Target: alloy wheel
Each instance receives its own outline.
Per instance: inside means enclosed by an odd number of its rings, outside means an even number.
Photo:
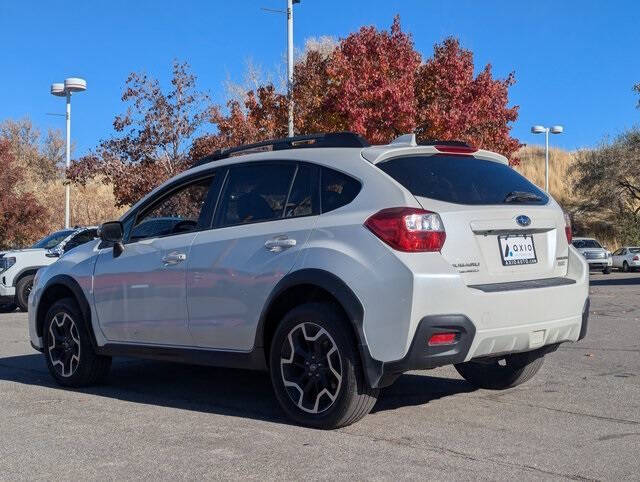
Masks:
[[[66,312],[62,312],[55,315],[49,326],[50,343],[48,349],[50,360],[53,367],[60,376],[67,378],[72,376],[76,371],[80,361],[80,353],[81,347],[79,334],[77,326],[73,319]]]
[[[281,374],[285,389],[293,403],[300,409],[306,412],[314,414],[322,413],[331,407],[337,398],[342,384],[342,362],[339,350],[333,338],[323,327],[311,322],[304,322],[297,325],[291,330],[282,346],[280,360]]]

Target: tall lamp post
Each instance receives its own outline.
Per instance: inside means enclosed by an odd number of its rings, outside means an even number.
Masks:
[[[546,127],[539,125],[533,125],[530,131],[534,134],[545,134],[545,192],[549,192],[549,133],[555,134],[559,134],[563,133],[563,126],[559,125],[555,125],[550,127]]]
[[[66,97],[66,168],[70,168],[70,142],[71,136],[70,132],[71,124],[71,97],[72,93],[86,91],[86,80],[79,78],[68,78],[62,83],[53,83],[51,86],[51,94],[60,97]],[[65,228],[70,228],[70,187],[68,183],[66,186],[65,213]]]
[[[262,10],[271,13],[285,13],[287,18],[287,84],[288,106],[288,136],[291,137],[294,135],[294,111],[293,88],[293,69],[294,65],[293,56],[293,5],[300,3],[301,0],[287,0],[287,7],[286,11],[262,7]]]

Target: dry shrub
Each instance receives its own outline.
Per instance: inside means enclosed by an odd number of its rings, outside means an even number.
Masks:
[[[115,207],[115,199],[112,186],[103,183],[98,179],[87,181],[85,186],[72,185],[70,198],[71,218],[71,225],[97,225],[105,221],[117,219],[126,211],[126,207],[119,208]],[[65,199],[65,187],[61,179],[47,182],[32,183],[24,188],[34,193],[37,197],[47,208],[47,231],[51,232],[64,227]]]
[[[550,148],[549,157],[549,182],[551,195],[571,214],[575,235],[597,238],[603,245],[612,250],[620,246],[621,242],[617,239],[615,227],[607,213],[590,211],[587,213],[582,209],[589,201],[577,194],[574,187],[576,179],[576,173],[574,167],[576,153],[557,148]],[[528,145],[521,148],[515,155],[520,158],[520,164],[513,167],[519,172],[539,187],[544,190],[545,164],[545,146]]]

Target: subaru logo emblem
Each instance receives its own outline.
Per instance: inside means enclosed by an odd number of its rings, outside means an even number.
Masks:
[[[516,219],[517,224],[523,227],[529,226],[531,224],[531,220],[528,216],[524,215],[519,215]]]

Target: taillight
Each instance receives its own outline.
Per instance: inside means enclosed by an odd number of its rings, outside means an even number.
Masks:
[[[639,261],[640,259],[640,257],[637,255],[636,255],[631,259],[634,261]]]
[[[468,155],[475,153],[478,150],[474,147],[470,146],[460,146],[438,145],[434,145],[434,148],[438,151],[444,153]]]
[[[421,209],[405,207],[383,209],[366,220],[365,226],[384,242],[396,250],[408,252],[436,252],[441,250],[446,238],[444,226],[440,217],[437,213]]]
[[[572,241],[572,230],[571,221],[570,217],[568,213],[563,211],[565,222],[565,231],[567,240],[570,245]]]

